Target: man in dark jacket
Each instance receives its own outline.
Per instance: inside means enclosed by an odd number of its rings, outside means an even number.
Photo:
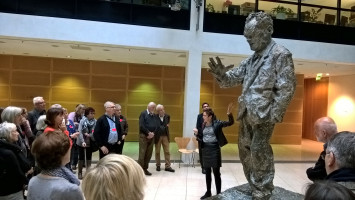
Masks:
[[[157,114],[156,116],[158,121],[159,125],[158,131],[156,133],[154,138],[155,140],[155,150],[156,170],[159,171],[161,170],[160,165],[161,165],[160,158],[160,154],[161,146],[163,146],[165,162],[165,171],[174,172],[175,172],[175,170],[171,168],[170,156],[169,147],[170,140],[169,131],[170,115],[166,114],[164,109],[164,105],[158,104],[156,108]]]
[[[106,111],[105,114],[98,119],[94,130],[94,138],[96,142],[99,147],[99,153],[100,159],[107,155],[109,153],[116,153],[118,154],[120,150],[120,146],[122,139],[122,135],[120,123],[118,118],[115,117],[115,105],[113,102],[107,101],[104,105]]]
[[[331,137],[337,133],[337,127],[333,119],[329,117],[323,117],[318,119],[317,119],[314,125],[314,132],[316,137],[319,142],[323,142],[324,143],[323,147],[324,149],[321,153],[318,160],[315,165],[314,167],[308,168],[306,172],[309,179],[313,181],[325,179],[327,175],[326,173],[324,157],[326,153],[325,154],[325,150],[327,147],[327,143],[331,138]]]
[[[355,133],[346,131],[344,131],[334,135],[329,141],[327,146],[326,153],[324,157],[326,170],[328,175],[325,179],[334,181],[346,187],[351,190],[355,194]]]
[[[43,98],[44,97],[34,97],[33,100],[34,109],[28,113],[28,120],[30,124],[31,129],[33,134],[36,135],[37,131],[36,126],[38,119],[41,115],[45,115],[46,113],[46,112],[45,108],[46,104]]]
[[[147,107],[147,109],[141,112],[139,119],[139,155],[138,162],[144,171],[145,175],[149,175],[148,176],[152,175],[148,170],[150,160],[152,156],[153,147],[154,141],[154,136],[159,127],[158,123],[157,118],[154,114],[155,108],[156,108],[156,104],[154,102],[150,102]]]
[[[122,154],[123,147],[124,145],[125,137],[127,136],[128,132],[128,126],[127,119],[121,114],[122,112],[121,110],[122,108],[120,104],[117,104],[115,105],[116,109],[115,114],[117,118],[117,120],[119,120],[121,126],[122,136],[122,140],[120,145],[119,154]]]

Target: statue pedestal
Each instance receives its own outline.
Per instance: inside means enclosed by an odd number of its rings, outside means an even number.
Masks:
[[[206,199],[211,200],[251,200],[252,198],[251,189],[249,185],[250,184],[244,184],[226,190],[220,194],[219,194]],[[290,191],[284,189],[279,187],[275,186],[273,193],[270,199],[271,200],[302,200],[304,199],[304,195]]]

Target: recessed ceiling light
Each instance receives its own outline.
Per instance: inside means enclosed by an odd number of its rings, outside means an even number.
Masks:
[[[329,76],[331,74],[327,73],[326,72],[326,76]]]
[[[108,49],[103,49],[103,51],[111,51]]]
[[[71,56],[66,56],[67,58],[71,58]]]
[[[50,45],[53,47],[60,47],[57,45]]]

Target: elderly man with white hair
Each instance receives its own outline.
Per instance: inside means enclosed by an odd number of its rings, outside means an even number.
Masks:
[[[157,118],[154,113],[156,106],[155,102],[150,102],[147,107],[147,109],[141,112],[139,119],[139,155],[138,162],[143,169],[145,174],[149,176],[152,175],[148,170],[150,160],[152,156],[153,147],[154,141],[154,136],[159,126]]]
[[[33,100],[34,109],[28,113],[28,120],[30,124],[31,129],[33,134],[36,135],[37,132],[36,125],[38,119],[41,115],[45,115],[46,113],[46,109],[45,111],[46,106],[45,99],[44,101],[43,97],[37,96],[39,97],[34,97]]]
[[[114,153],[118,154],[120,150],[120,146],[122,139],[122,133],[120,124],[119,120],[115,116],[115,105],[112,101],[107,101],[104,105],[105,110],[105,114],[103,115],[97,120],[93,135],[96,142],[99,147],[99,155],[100,159],[110,153]]]

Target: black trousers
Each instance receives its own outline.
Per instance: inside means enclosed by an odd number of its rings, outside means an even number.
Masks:
[[[120,147],[121,146],[117,143],[113,144],[109,144],[105,145],[109,152],[108,153],[108,154],[104,154],[101,150],[99,147],[99,155],[100,159],[109,154],[112,153],[119,154]]]

